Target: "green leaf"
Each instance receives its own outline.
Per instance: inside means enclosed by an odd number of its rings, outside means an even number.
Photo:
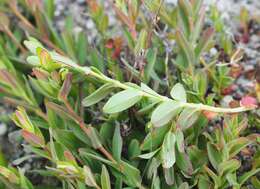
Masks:
[[[103,111],[106,113],[112,114],[113,113],[117,113],[125,110],[129,108],[138,102],[142,97],[139,91],[135,89],[129,89],[125,90],[116,94],[110,98],[103,108]]]
[[[200,175],[199,178],[198,185],[198,189],[207,189],[211,188],[210,185],[211,187],[211,183],[209,179],[209,178],[203,175]]]
[[[256,176],[252,178],[251,181],[252,185],[256,188],[260,188],[260,181]]]
[[[79,148],[83,146],[83,143],[80,141],[78,139],[74,134],[73,132],[69,130],[57,129],[53,129],[53,135],[56,140],[61,144],[65,146],[70,149],[77,150]]]
[[[237,184],[237,180],[236,171],[235,173],[231,174],[233,173],[229,173],[225,176],[230,186],[233,186],[233,189],[240,189],[240,187],[238,183]]]
[[[157,50],[149,49],[146,56],[147,60],[147,65],[146,63],[144,71],[145,75],[145,79],[146,83],[148,83],[150,79],[152,72],[154,69],[154,68],[156,61],[157,54]]]
[[[86,166],[84,166],[83,169],[83,173],[85,177],[85,184],[92,187],[99,188],[95,180],[95,178],[93,174],[94,173],[92,173],[90,168]]]
[[[198,72],[195,76],[194,82],[193,85],[193,90],[194,90],[200,95],[202,96],[200,97],[204,97],[205,93],[206,95],[208,85],[207,76],[208,75],[204,72]]]
[[[259,171],[260,173],[260,168],[256,169],[254,169],[250,171],[245,173],[240,177],[238,179],[239,184],[242,185],[250,178],[254,175],[258,173]]]
[[[146,159],[150,159],[161,149],[159,148],[154,151],[144,154],[138,156],[139,158]]]
[[[235,159],[230,159],[232,160],[225,161],[220,163],[218,167],[218,169],[219,175],[223,175],[228,173],[232,173],[237,170],[240,166],[241,165],[239,161]]]
[[[155,96],[159,96],[159,94],[155,92],[155,91],[145,84],[143,83],[141,83],[141,89],[145,92]]]
[[[173,118],[175,116],[180,112],[181,108],[180,103],[175,101],[166,101],[161,104],[154,110],[152,114],[151,119],[152,124],[156,127],[160,127],[165,125],[170,122]]]
[[[55,5],[54,0],[46,0],[48,1],[44,1],[45,8],[48,18],[52,20],[54,18],[55,10]]]
[[[19,169],[20,181],[20,185],[21,189],[34,189],[33,185],[31,183],[24,175],[24,174],[21,169]]]
[[[185,130],[192,126],[197,120],[199,118],[200,112],[198,110],[191,108],[185,108],[181,113],[177,121],[177,125],[183,130]]]
[[[161,156],[162,164],[164,168],[169,168],[173,166],[176,160],[175,155],[175,146],[176,138],[174,134],[171,131],[167,133],[164,140],[161,151]]]
[[[191,162],[192,162],[192,167],[193,165],[194,170],[201,168],[202,168],[203,165],[207,164],[208,160],[208,158],[207,154],[204,150],[200,150],[197,146],[193,145],[195,146],[190,146],[187,148],[187,152]]]
[[[123,143],[120,131],[120,126],[118,125],[116,125],[114,132],[114,134],[112,144],[112,152],[114,157],[118,162],[121,158],[121,155]]]
[[[235,139],[230,142],[227,144],[229,152],[230,159],[231,158],[233,157],[238,153],[244,148],[253,142],[248,139],[244,137],[240,137],[240,138]]]
[[[201,54],[205,49],[208,45],[213,36],[215,30],[213,29],[215,28],[209,28],[205,30],[201,38],[200,39],[199,43],[196,48],[195,51],[196,57],[200,57]]]
[[[102,165],[101,179],[101,183],[102,189],[111,189],[110,177],[107,169],[105,165]]]
[[[155,158],[152,158],[148,165],[147,173],[147,177],[148,179],[152,179],[156,174],[157,176],[157,173],[158,169],[161,164],[161,163],[158,159],[154,157]]]
[[[207,149],[208,155],[210,162],[215,169],[217,170],[217,169],[219,165],[222,161],[222,157],[221,152],[219,152],[215,146],[213,144],[209,143],[207,145]]]
[[[152,128],[152,131],[149,132],[149,134],[147,134],[141,146],[142,150],[154,150],[159,146],[161,145],[164,139],[164,137],[169,130],[169,126],[164,126],[166,127],[154,128],[156,129]]]
[[[189,184],[186,182],[182,183],[178,188],[179,189],[189,189]]]
[[[184,152],[184,137],[183,132],[179,129],[177,129],[176,134],[176,139],[177,147],[180,152]]]
[[[221,181],[221,177],[219,177],[210,169],[206,166],[204,166],[204,169],[212,179],[214,182],[215,186],[213,187],[218,188],[220,187],[222,182]]]
[[[39,47],[43,48],[42,44],[37,40],[34,38],[29,38],[29,40],[26,40],[25,39],[24,44],[31,53],[36,54],[36,49]]]
[[[177,167],[181,170],[186,174],[188,175],[192,175],[193,171],[193,167],[190,159],[188,155],[184,152],[182,153],[177,150],[176,151],[176,163]]]
[[[193,49],[192,50],[191,46],[185,37],[183,33],[179,30],[177,30],[176,33],[176,40],[177,44],[181,47],[180,48],[185,55],[185,56],[188,60],[188,65],[194,65],[195,63],[195,57]]]
[[[129,145],[128,150],[128,155],[130,159],[132,159],[138,157],[141,153],[140,144],[138,140],[134,139],[132,139]]]
[[[124,178],[124,182],[130,186],[140,188],[141,184],[141,178],[140,171],[136,168],[129,164],[125,162],[121,161],[120,163],[120,167],[122,167],[122,172],[125,176]]]
[[[139,55],[142,51],[146,49],[146,45],[147,41],[148,33],[144,28],[140,33],[140,34],[135,47],[135,55],[138,56],[139,56]]]
[[[178,0],[178,11],[180,19],[178,20],[181,20],[181,25],[183,28],[185,32],[185,35],[188,36],[189,36],[190,32],[190,23],[189,25],[190,21],[189,18],[191,17],[192,13],[192,8],[190,2],[187,0]]]
[[[187,95],[183,85],[180,83],[176,83],[178,84],[174,85],[170,93],[172,98],[178,101],[185,102],[186,104],[187,99]]]
[[[173,185],[175,181],[174,168],[175,167],[172,167],[168,169],[164,169],[164,176],[165,180],[168,185]]]
[[[114,87],[112,84],[108,83],[102,86],[93,93],[87,97],[83,99],[82,104],[83,106],[87,107],[95,104],[102,100],[109,94],[113,91]]]
[[[87,54],[88,41],[87,38],[85,34],[85,31],[84,33],[83,31],[78,34],[77,45],[77,54],[80,65],[84,65],[86,63],[87,57],[88,52]]]

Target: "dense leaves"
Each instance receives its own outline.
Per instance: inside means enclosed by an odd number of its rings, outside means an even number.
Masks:
[[[37,186],[35,179],[25,177],[31,175],[19,168],[10,166],[29,157],[25,156],[6,165],[5,159],[0,150],[0,188],[29,189],[51,188],[60,189],[86,189],[90,188],[103,189],[130,189],[134,188],[147,189],[171,188],[176,189],[242,188],[249,181],[256,189],[259,185],[259,134],[251,132],[259,128],[259,119],[253,111],[245,115],[240,112],[256,109],[258,105],[258,77],[254,91],[238,100],[234,100],[222,107],[224,94],[235,96],[229,90],[232,86],[234,66],[237,68],[242,57],[240,50],[233,49],[233,42],[226,34],[222,17],[214,5],[207,10],[203,5],[203,0],[179,0],[175,5],[169,6],[160,0],[122,0],[108,1],[108,7],[98,0],[86,0],[87,13],[92,20],[97,32],[86,35],[85,31],[74,31],[77,22],[69,15],[64,24],[64,28],[56,30],[55,5],[53,0],[38,1],[9,1],[5,0],[0,3],[0,87],[2,104],[15,106],[16,110],[11,117],[13,122],[19,127],[25,150],[41,160],[42,165],[41,169],[36,168],[32,173],[55,178],[58,182],[48,182],[48,186]],[[248,24],[247,13],[244,9],[241,13],[241,23],[246,33]],[[245,172],[240,171],[245,169],[243,156],[250,156],[250,165]],[[212,55],[213,49],[223,49],[223,52]],[[113,11],[115,17],[110,17],[107,11]]]

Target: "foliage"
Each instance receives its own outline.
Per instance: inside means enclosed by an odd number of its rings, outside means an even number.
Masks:
[[[118,35],[113,35],[113,26],[109,27],[109,19],[102,3],[95,0],[87,0],[88,10],[98,31],[95,44],[91,44],[84,32],[77,33],[73,31],[72,17],[68,16],[64,30],[58,32],[54,25],[54,0],[20,1],[13,0],[2,2],[1,7],[0,29],[2,33],[0,37],[0,88],[2,102],[17,107],[12,116],[13,121],[20,129],[25,142],[33,153],[49,162],[47,166],[34,171],[43,176],[55,177],[60,181],[59,186],[40,186],[70,189],[76,188],[80,189],[95,188],[99,189],[162,188],[184,189],[193,187],[201,189],[212,188],[240,188],[249,180],[256,186],[260,185],[256,174],[260,171],[259,162],[259,150],[254,155],[251,170],[242,174],[238,174],[242,163],[238,157],[251,146],[259,147],[259,134],[247,134],[248,120],[245,111],[257,109],[257,101],[254,97],[245,96],[237,107],[219,107],[220,101],[223,97],[223,90],[231,85],[233,80],[230,74],[230,64],[223,62],[217,64],[220,60],[219,56],[210,56],[209,50],[217,43],[225,47],[227,56],[230,56],[231,66],[241,60],[240,50],[235,50],[232,45],[223,44],[224,28],[215,14],[220,14],[213,8],[209,14],[214,26],[205,28],[205,18],[207,14],[202,0],[179,0],[177,5],[173,7],[166,6],[163,1],[137,0],[130,1],[118,0],[109,3],[120,23],[120,31]],[[0,165],[0,178],[2,183],[11,188],[38,189],[24,175],[22,169]],[[11,15],[16,17],[15,23],[10,22]],[[223,119],[219,125],[213,122]]]

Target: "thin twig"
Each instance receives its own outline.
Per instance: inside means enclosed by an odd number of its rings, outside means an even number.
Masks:
[[[112,79],[100,73],[97,73],[93,71],[87,67],[83,67],[79,66],[76,63],[75,65],[67,64],[64,62],[60,62],[58,59],[58,62],[63,63],[66,67],[70,67],[75,69],[79,71],[79,72],[83,72],[84,74],[92,76],[96,78],[105,83],[111,83],[115,86],[117,87],[125,90],[130,89],[137,89],[129,85],[125,84],[120,82],[120,81]],[[188,108],[193,108],[197,109],[201,111],[209,111],[219,113],[237,113],[251,110],[256,108],[254,107],[247,107],[229,108],[225,108],[209,106],[209,105],[191,103],[179,102],[181,107]],[[157,94],[152,94],[140,89],[140,95],[150,98],[156,99],[157,100],[161,102],[168,101],[175,101],[172,99],[168,98],[168,97]]]
[[[11,39],[15,44],[21,51],[22,53],[26,53],[27,51],[18,41],[16,38],[7,26],[5,27],[4,28],[5,33],[11,38]]]
[[[88,128],[85,124],[83,119],[79,116],[78,116],[71,106],[68,101],[64,99],[64,101],[63,101],[70,114],[76,119],[75,121],[79,124],[80,128],[89,136],[91,135],[91,131],[89,126]],[[102,146],[101,145],[98,149],[102,154],[106,156],[109,160],[115,163],[116,163],[116,162],[112,155]]]

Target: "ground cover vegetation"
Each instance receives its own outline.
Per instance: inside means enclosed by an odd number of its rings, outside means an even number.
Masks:
[[[1,188],[44,189],[58,188],[63,189],[86,189],[90,188],[103,189],[129,189],[133,188],[148,189],[187,189],[192,188],[207,189],[246,188],[250,187],[259,188],[260,154],[259,138],[260,120],[258,105],[260,98],[260,89],[259,68],[255,68],[255,89],[238,99],[233,100],[228,104],[221,103],[225,94],[232,93],[232,86],[236,79],[236,74],[244,55],[243,50],[237,47],[233,39],[226,31],[226,27],[216,7],[205,8],[202,0],[178,0],[176,6],[169,6],[162,0],[122,0],[108,1],[116,19],[116,24],[110,24],[110,18],[102,1],[86,0],[86,8],[98,32],[94,40],[90,40],[84,31],[77,32],[73,30],[73,18],[68,16],[63,30],[56,29],[54,19],[55,8],[53,0],[2,0],[0,4],[0,81],[1,101],[3,105],[13,110],[10,120],[18,127],[23,138],[23,148],[28,150],[45,163],[43,167],[27,171],[5,160],[5,154],[0,156],[0,174]],[[240,16],[242,35],[240,40],[247,40],[249,33],[249,23],[251,19],[247,10],[242,10]],[[57,181],[49,184],[37,183],[29,177],[33,174]],[[250,162],[245,160],[245,156],[251,156]],[[212,48],[218,49],[216,53],[211,53]]]

